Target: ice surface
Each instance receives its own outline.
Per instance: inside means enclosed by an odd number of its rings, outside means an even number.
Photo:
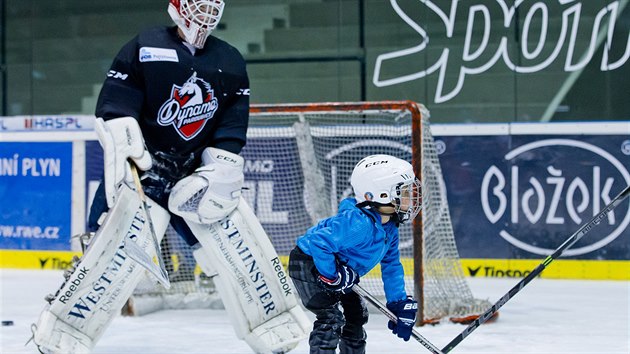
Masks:
[[[579,281],[535,279],[501,309],[498,321],[479,327],[450,353],[630,353],[630,282],[616,281]],[[160,312],[137,318],[116,317],[94,349],[94,353],[162,353],[166,354],[187,353],[252,353],[247,344],[237,339],[224,310],[183,310]],[[0,270],[0,320],[13,320],[14,326],[0,327],[0,352],[4,354],[15,353],[38,353],[34,345],[23,346],[30,336],[30,324],[35,322],[45,303],[43,299],[46,294],[55,291],[62,281],[62,273],[58,271],[6,270]],[[414,339],[404,342],[387,331],[385,316],[374,311],[366,328],[368,335],[367,353],[430,353]],[[493,303],[517,283],[519,279],[473,279],[468,280],[476,297],[487,298]],[[441,348],[466,327],[454,324],[418,327],[420,333],[435,345]],[[308,344],[304,340],[292,353],[301,354],[308,353]]]

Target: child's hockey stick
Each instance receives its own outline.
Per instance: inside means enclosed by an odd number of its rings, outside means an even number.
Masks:
[[[355,292],[368,301],[372,304],[384,314],[393,322],[397,322],[397,316],[395,315],[384,305],[376,298],[356,283],[352,288],[354,292]],[[435,354],[444,354],[441,350],[431,343],[414,329],[412,327],[412,337],[415,339],[431,352]]]
[[[456,337],[441,350],[445,353],[448,353],[478,327],[490,318],[508,301],[513,297],[534,278],[540,274],[552,261],[560,257],[564,251],[570,247],[578,241],[594,227],[600,223],[606,216],[606,214],[610,212],[630,194],[630,186],[628,186],[596,215],[588,222],[582,226],[549,256],[530,273],[511,289],[502,297],[488,310],[472,322]]]

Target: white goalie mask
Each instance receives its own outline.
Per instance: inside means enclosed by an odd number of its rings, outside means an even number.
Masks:
[[[182,32],[186,41],[196,48],[201,49],[212,32],[217,26],[221,18],[225,4],[223,0],[170,0],[168,8],[168,12],[172,19]]]
[[[381,206],[394,206],[395,214],[399,223],[403,223],[414,219],[422,208],[421,183],[415,176],[412,165],[404,160],[388,155],[381,154],[368,156],[363,159],[354,167],[351,177],[351,182],[357,202],[362,204],[376,207]]]

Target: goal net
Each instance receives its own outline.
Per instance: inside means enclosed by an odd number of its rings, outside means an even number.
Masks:
[[[446,318],[458,321],[474,318],[492,305],[488,301],[475,299],[464,277],[455,242],[441,170],[430,129],[428,112],[422,105],[408,101],[256,105],[251,106],[247,143],[241,154],[245,159],[245,187],[243,195],[253,209],[285,265],[290,251],[295,245],[296,239],[319,220],[336,213],[339,202],[353,193],[349,181],[352,170],[359,160],[370,154],[389,154],[411,162],[422,182],[423,192],[423,211],[414,223],[400,226],[400,253],[405,272],[407,292],[418,298],[422,323],[430,323]],[[211,280],[203,274],[195,264],[190,250],[171,229],[163,240],[162,247],[173,286],[168,291],[148,279],[138,287],[125,310],[129,313],[140,314],[164,308],[216,307],[221,305]],[[384,296],[380,271],[378,267],[361,279],[361,285],[375,296]]]

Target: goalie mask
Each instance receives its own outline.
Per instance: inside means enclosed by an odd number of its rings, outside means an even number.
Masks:
[[[210,34],[217,26],[221,18],[224,7],[224,0],[170,0],[168,12],[172,19],[182,32],[186,41],[193,46],[199,49],[203,48],[206,41]]]
[[[411,164],[393,156],[380,154],[368,156],[360,161],[353,170],[350,181],[359,206],[382,207],[389,206],[394,208],[394,214],[384,214],[394,216],[397,222],[402,223],[414,219],[422,208],[421,184],[415,175]]]

